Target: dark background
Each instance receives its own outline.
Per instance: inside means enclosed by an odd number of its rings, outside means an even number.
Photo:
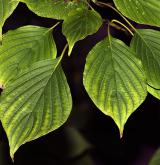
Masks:
[[[63,60],[63,67],[71,89],[73,101],[73,107],[72,112],[67,122],[61,127],[55,131],[45,136],[24,145],[16,152],[14,162],[15,165],[146,165],[160,144],[160,136],[159,132],[160,128],[160,101],[148,94],[147,98],[144,102],[129,118],[125,126],[123,137],[120,140],[119,131],[113,120],[109,117],[105,115],[97,109],[87,94],[83,86],[82,79],[82,75],[84,68],[86,57],[89,51],[96,43],[104,38],[107,34],[107,21],[104,21],[103,25],[97,33],[88,37],[82,41],[80,41],[76,44],[70,57],[65,56]],[[56,22],[56,20],[48,19],[39,17],[30,11],[22,2],[17,8],[12,15],[6,22],[3,29],[4,33],[11,29],[15,29],[25,25],[35,25],[47,27],[53,26]],[[8,142],[5,133],[0,124],[0,165],[11,165],[13,164],[9,156],[9,151]],[[67,41],[61,32],[61,25],[55,28],[53,35],[57,44],[58,54],[60,54]],[[106,20],[117,19],[123,22],[120,16],[110,9],[101,8],[92,4],[92,5],[102,16]],[[128,46],[131,38],[130,34],[121,30],[114,28],[110,28],[113,36],[122,40],[123,40]],[[136,24],[132,22],[136,28],[148,28],[148,26]],[[107,2],[112,2],[112,0]]]

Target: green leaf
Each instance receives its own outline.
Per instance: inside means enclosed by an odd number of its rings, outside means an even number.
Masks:
[[[140,61],[134,56],[134,52],[120,40],[116,39],[110,37],[105,39],[96,45],[90,52],[87,58],[84,73],[84,77],[83,82],[86,90],[90,97],[98,108],[105,114],[111,116],[120,129],[121,137],[123,132],[124,126],[128,118],[137,108],[144,100],[147,94],[145,79],[141,66]]]
[[[127,17],[133,20],[138,23],[147,24],[156,26],[160,26],[160,1],[158,0],[114,0],[114,2],[119,11]]]
[[[2,40],[2,28],[5,21],[12,13],[17,6],[19,2],[18,1],[8,0],[1,0],[0,3],[0,43]]]
[[[149,163],[149,165],[159,165],[160,163],[160,149],[158,149],[154,154],[152,158]]]
[[[20,1],[26,3],[29,9],[38,15],[42,17],[52,18],[62,20],[66,18],[68,16],[69,12],[80,9],[81,8],[88,8],[88,7],[84,1],[86,0],[75,1],[61,0],[28,0],[22,0]]]
[[[134,36],[131,42],[131,47],[136,53],[138,58],[140,58],[142,62],[147,79],[148,84],[152,87],[157,88],[155,89],[160,89],[160,50],[160,32],[155,30],[147,29],[140,29],[142,30],[137,30],[137,32]]]
[[[71,52],[75,43],[80,40],[84,39],[85,37],[98,31],[98,30],[102,24],[102,20],[100,15],[95,11],[91,10],[87,10],[83,9],[81,10],[72,12],[64,21],[63,25],[62,26],[63,29],[62,30],[67,39],[67,40],[69,44],[69,56]]]
[[[16,30],[9,31],[8,33],[3,36],[3,44],[0,48],[0,84],[6,85],[13,77],[23,70],[23,68],[30,67],[31,64],[40,60],[48,59],[52,58],[52,59],[56,57],[57,52],[56,50],[56,46],[52,36],[52,31],[50,30],[51,29],[34,26],[26,26],[20,28]]]
[[[18,76],[16,76],[12,82],[7,85],[1,97],[0,112],[0,117],[4,128],[7,134],[9,140],[10,150],[11,157],[13,158],[14,154],[21,145],[27,142],[40,137],[56,129],[64,123],[67,119],[70,113],[72,106],[72,101],[69,87],[61,66],[58,67],[59,59],[49,59],[34,63],[32,66],[24,71]]]

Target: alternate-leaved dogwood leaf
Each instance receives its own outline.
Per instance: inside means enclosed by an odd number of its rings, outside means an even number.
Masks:
[[[149,86],[154,87],[152,88],[160,89],[160,31],[153,30],[149,29],[139,29],[141,30],[137,30],[137,32],[134,36],[131,42],[131,47],[136,53],[137,57],[141,59],[142,62]]]
[[[0,3],[0,43],[2,39],[2,28],[5,21],[12,13],[17,6],[19,2],[18,1],[10,0],[1,0]]]
[[[127,17],[135,21],[136,22],[143,24],[147,24],[156,26],[160,26],[160,1],[158,0],[114,0],[114,2],[119,11]]]
[[[10,150],[10,154],[13,159],[14,154],[21,145],[27,142],[40,137],[56,129],[62,125],[67,119],[70,113],[72,106],[72,101],[70,91],[66,78],[60,65],[58,65],[59,61],[59,57],[58,59],[50,59],[37,62],[33,64],[28,68],[22,72],[12,80],[12,82],[8,83],[4,90],[0,99],[0,117],[3,126],[6,132],[9,142]]]
[[[98,31],[98,30],[102,24],[102,19],[100,15],[95,11],[91,10],[81,9],[82,10],[75,11],[71,13],[70,14],[64,21],[63,26],[62,24],[62,29],[63,33],[66,37],[69,45],[69,56],[71,52],[75,43],[80,40],[84,39],[85,37]]]
[[[40,60],[48,59],[52,58],[52,59],[56,58],[57,52],[55,43],[52,36],[52,32],[50,29],[36,26],[25,26],[19,28],[15,30],[12,30],[6,33],[3,37],[3,44],[0,48],[0,83],[4,86],[16,75],[20,72],[23,68],[30,67],[31,64]]]
[[[38,15],[42,17],[57,19],[62,20],[66,18],[71,11],[74,11],[83,8],[88,8],[88,6],[85,2],[86,0],[73,1],[63,0],[22,0],[20,1],[26,3],[29,9]]]
[[[145,81],[145,77],[142,69],[140,61],[136,58],[133,51],[120,40],[109,37],[98,43],[90,52],[87,58],[83,78],[83,82],[86,90],[90,97],[98,108],[105,114],[111,116],[115,122],[118,126],[121,134],[123,133],[124,125],[129,117],[140,105],[146,97],[147,93],[147,86]]]

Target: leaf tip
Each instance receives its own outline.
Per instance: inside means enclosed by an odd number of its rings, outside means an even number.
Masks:
[[[11,159],[14,164],[14,153],[10,152]]]
[[[121,132],[120,130],[120,139],[122,139],[124,131],[123,133],[123,129]]]
[[[11,157],[13,164],[14,162],[14,156],[19,147],[18,146],[14,147],[10,144],[9,143],[10,149],[10,157]]]
[[[122,124],[116,123],[119,130],[120,139],[122,139],[124,132],[124,125],[126,124]]]

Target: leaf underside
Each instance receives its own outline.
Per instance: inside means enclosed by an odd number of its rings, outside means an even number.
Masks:
[[[3,126],[7,134],[9,140],[10,150],[11,158],[18,148],[23,144],[27,142],[42,136],[56,129],[64,123],[67,119],[70,113],[72,105],[70,91],[65,77],[63,71],[61,67],[55,68],[57,63],[57,59],[53,60],[44,60],[36,63],[29,69],[25,71],[17,77],[12,82],[9,86],[5,89],[1,98],[0,111],[0,115]]]
[[[106,38],[106,39],[97,44],[90,52],[87,58],[84,73],[84,77],[83,82],[86,90],[90,97],[98,108],[105,114],[111,116],[119,128],[122,136],[124,125],[131,113],[135,111],[139,105],[143,102],[147,94],[145,79],[139,60],[135,58],[134,54],[122,41],[112,38]]]
[[[13,158],[14,154],[22,144],[40,137],[60,127],[67,119],[70,113],[72,106],[72,100],[69,87],[63,71],[59,63],[59,58],[56,59],[56,47],[50,29],[33,26],[27,26],[8,32],[4,37],[4,42],[0,49],[0,82],[4,85],[4,89],[0,98],[0,118],[7,135],[9,141],[11,158]]]

